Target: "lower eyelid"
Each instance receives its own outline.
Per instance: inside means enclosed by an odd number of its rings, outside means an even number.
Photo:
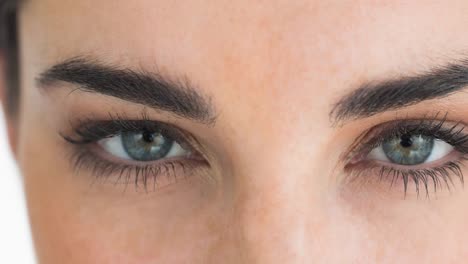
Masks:
[[[441,158],[436,159],[429,162],[416,165],[403,165],[392,163],[387,159],[386,161],[380,160],[367,160],[359,162],[365,164],[365,163],[370,164],[374,166],[382,166],[391,167],[395,169],[402,170],[418,170],[436,168],[451,161],[455,161],[459,160],[463,158],[463,154],[460,153],[455,150],[446,155]],[[350,166],[356,166],[356,164]]]
[[[463,186],[464,182],[462,167],[467,157],[456,151],[454,151],[444,159],[422,166],[410,166],[396,165],[386,162],[370,160],[347,166],[345,170],[346,175],[343,184],[352,188],[360,187],[367,191],[374,191],[378,192],[383,191],[387,192],[391,189],[396,189],[395,195],[404,195],[403,197],[414,194],[418,196],[423,193],[427,196],[445,191],[450,191],[458,186]]]
[[[162,160],[148,163],[129,160],[124,160],[114,157],[106,152],[94,142],[88,145],[74,145],[71,153],[70,160],[73,171],[79,175],[85,175],[89,173],[92,175],[91,182],[108,183],[119,186],[120,184],[127,185],[130,183],[137,189],[143,188],[147,191],[153,191],[176,183],[189,178],[190,176],[200,174],[200,170],[205,169],[210,165],[203,159],[195,157],[185,158],[169,158]]]
[[[385,192],[381,197],[403,198],[408,194],[419,197],[419,193],[431,193],[438,194],[443,190],[450,194],[454,188],[463,187],[464,182],[463,175],[465,162],[468,162],[468,136],[465,129],[467,125],[463,122],[451,121],[445,117],[436,116],[432,118],[396,120],[374,126],[363,133],[352,143],[349,149],[343,156],[344,166],[341,188],[346,194],[355,195],[362,193],[373,192],[376,197]],[[436,148],[422,164],[412,165],[401,165],[391,161],[379,146],[392,137],[406,134],[419,134],[436,139]],[[366,194],[365,199],[370,198]],[[388,192],[389,188],[393,190]]]

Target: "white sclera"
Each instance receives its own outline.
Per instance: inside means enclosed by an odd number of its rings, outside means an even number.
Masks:
[[[429,156],[426,160],[425,163],[436,161],[443,158],[452,152],[454,148],[453,146],[441,140],[437,139],[434,142],[433,148],[430,155]]]
[[[433,147],[431,152],[427,159],[422,164],[431,162],[436,161],[443,158],[447,155],[451,153],[454,149],[452,145],[449,144],[442,140],[436,139],[435,138]],[[379,146],[375,148],[367,155],[368,159],[373,160],[377,160],[382,161],[391,162],[386,155],[384,151],[382,146]]]
[[[99,145],[107,152],[112,155],[119,158],[129,160],[134,160],[128,154],[122,142],[122,135],[119,135],[108,138],[99,141]],[[181,145],[176,142],[175,141],[171,148],[164,158],[179,157],[188,156],[190,153],[190,151],[184,149]]]

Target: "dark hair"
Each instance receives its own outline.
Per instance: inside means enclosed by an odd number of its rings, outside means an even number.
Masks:
[[[0,45],[1,53],[5,60],[5,75],[6,95],[6,102],[5,108],[8,114],[12,115],[17,112],[20,91],[19,87],[18,54],[17,20],[17,11],[21,0],[0,0]]]

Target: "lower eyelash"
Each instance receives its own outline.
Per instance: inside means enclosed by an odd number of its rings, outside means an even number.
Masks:
[[[89,171],[94,176],[92,185],[99,181],[106,183],[110,181],[113,185],[124,184],[126,188],[129,184],[133,184],[136,190],[141,189],[147,191],[153,191],[159,188],[175,183],[188,177],[194,173],[194,169],[201,165],[201,161],[193,159],[177,160],[169,160],[161,162],[155,162],[154,164],[142,165],[118,163],[107,160],[101,157],[93,151],[89,150],[87,146],[76,146],[71,155],[72,169],[76,175],[83,171]]]
[[[402,170],[379,164],[369,165],[370,164],[362,165],[355,164],[350,168],[346,168],[349,174],[348,183],[369,183],[369,181],[377,180],[379,182],[388,182],[391,189],[397,182],[401,182],[404,190],[404,197],[406,197],[408,190],[410,184],[414,185],[417,197],[419,197],[422,189],[425,193],[426,198],[429,198],[430,192],[436,193],[441,190],[445,189],[451,191],[455,186],[454,180],[459,180],[463,187],[464,183],[464,177],[462,171],[463,161],[467,160],[467,157],[462,156],[456,161],[450,161],[438,167],[432,168]]]
[[[448,122],[446,113],[439,121],[438,114],[432,118],[419,120],[415,119],[399,120],[392,121],[373,127],[355,141],[352,146],[349,152],[345,154],[348,163],[344,168],[348,176],[346,181],[354,183],[369,183],[369,181],[388,182],[391,188],[398,182],[404,190],[404,196],[406,197],[410,185],[414,186],[418,198],[421,191],[425,192],[427,198],[432,190],[435,193],[440,190],[445,189],[449,191],[455,186],[455,181],[459,180],[463,187],[464,183],[463,173],[461,169],[468,157],[468,135],[465,131],[466,125],[461,122]],[[453,159],[435,167],[420,168],[410,167],[405,168],[399,167],[396,163],[392,166],[371,160],[366,160],[368,153],[376,147],[380,146],[385,139],[392,137],[401,135],[406,133],[410,133],[426,135],[442,140],[453,146],[457,154]]]
[[[195,138],[189,134],[171,125],[159,121],[151,120],[144,111],[140,118],[134,119],[124,116],[109,114],[109,119],[99,120],[91,117],[76,121],[71,127],[71,132],[58,134],[68,143],[71,151],[69,159],[75,175],[83,171],[90,172],[93,176],[92,185],[99,181],[102,183],[125,184],[125,190],[128,185],[133,183],[136,189],[153,190],[172,184],[199,173],[198,169],[202,169],[209,165],[196,149],[199,145]],[[121,161],[105,153],[97,145],[100,140],[126,132],[139,132],[145,130],[158,131],[191,150],[197,154],[189,157],[160,159],[153,162]]]

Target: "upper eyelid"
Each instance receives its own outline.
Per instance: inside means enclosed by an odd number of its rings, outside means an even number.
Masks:
[[[80,120],[78,125],[72,125],[72,132],[73,136],[68,136],[64,133],[60,133],[61,136],[71,143],[80,144],[89,144],[105,138],[115,136],[123,132],[137,132],[145,129],[159,131],[177,141],[184,143],[186,143],[194,137],[181,129],[169,124],[163,122],[150,120],[145,117],[141,119],[126,119],[119,117],[106,120]],[[74,136],[79,138],[74,140]]]
[[[375,126],[369,129],[356,138],[347,151],[343,155],[343,160],[349,161],[355,159],[357,155],[361,155],[365,152],[370,150],[382,143],[383,138],[395,135],[394,133],[410,126],[412,126],[422,130],[426,130],[428,134],[447,133],[451,130],[451,136],[459,136],[459,138],[451,138],[453,140],[457,140],[460,145],[468,141],[468,134],[462,134],[462,132],[467,126],[466,124],[460,121],[451,121],[445,114],[440,120],[437,116],[430,118],[426,117],[419,119],[415,118],[411,119],[402,119],[389,121]],[[468,145],[463,150],[464,152],[468,152]],[[447,138],[442,138],[440,139],[450,141],[451,139]],[[432,132],[428,130],[432,128]],[[443,135],[446,137],[449,135]]]
[[[451,120],[446,115],[441,118],[437,117],[417,119],[418,118],[408,119],[392,120],[372,127],[361,134],[347,153],[344,160],[345,164],[343,168],[346,176],[343,180],[349,183],[353,182],[360,183],[368,183],[375,180],[380,183],[384,178],[392,187],[395,181],[401,181],[404,189],[405,198],[410,185],[414,186],[418,197],[421,191],[426,193],[427,198],[430,191],[438,192],[440,190],[445,188],[449,191],[454,185],[454,179],[459,179],[463,187],[464,181],[462,166],[467,159],[468,149],[468,133],[464,132],[467,125],[463,122]],[[381,144],[383,138],[387,137],[396,131],[404,131],[405,129],[414,130],[429,134],[433,133],[437,137],[453,146],[454,150],[449,154],[439,160],[427,164],[423,164],[415,166],[411,165],[402,165],[378,161],[366,158],[369,151],[376,147],[376,144]]]

